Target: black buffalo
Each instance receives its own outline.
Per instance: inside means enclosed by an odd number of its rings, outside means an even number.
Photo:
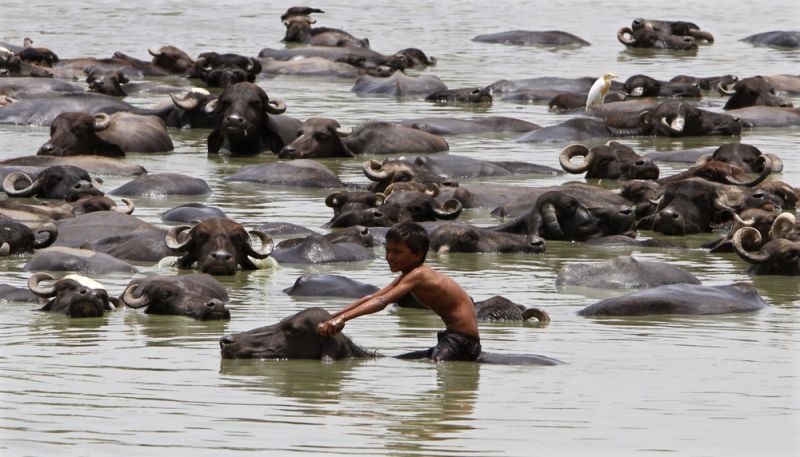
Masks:
[[[407,221],[421,222],[426,221],[434,221],[438,219],[449,220],[456,219],[460,214],[463,208],[459,201],[452,199],[440,205],[432,196],[418,191],[405,191],[403,192],[395,192],[385,200],[383,204],[377,207],[364,209],[342,210],[327,223],[325,227],[350,227],[356,225],[368,227],[390,227],[397,223]]]
[[[228,296],[225,287],[212,277],[206,274],[192,274],[175,276],[151,276],[131,281],[120,298],[125,305],[132,308],[139,308],[146,307],[146,314],[184,315],[200,320],[225,320],[230,319],[230,312],[225,306]]]
[[[219,275],[234,275],[239,264],[243,269],[254,270],[258,268],[250,258],[261,259],[267,258],[273,250],[273,240],[265,233],[259,230],[247,231],[239,224],[229,218],[209,218],[202,221],[193,227],[185,226],[178,226],[171,229],[166,236],[166,246],[175,253],[184,254],[178,261],[178,266],[182,268],[191,268],[197,262],[197,269],[204,273]],[[253,234],[261,240],[262,246],[261,250],[254,249],[251,245],[250,238]]]
[[[728,110],[743,108],[753,106],[793,107],[792,103],[776,95],[775,90],[767,80],[759,76],[755,77],[745,78],[737,82],[731,87],[719,84],[718,88],[722,94],[730,96],[723,109]]]
[[[235,54],[219,54],[215,52],[206,52],[199,55],[195,63],[195,72],[199,77],[202,80],[211,87],[216,87],[227,88],[237,83],[246,82],[252,83],[257,75],[261,72],[262,66],[258,59],[251,57],[247,57]]]
[[[357,154],[380,154],[434,152],[447,151],[450,147],[444,139],[426,132],[385,122],[369,122],[355,130],[343,129],[336,120],[323,118],[308,118],[297,131],[297,138],[280,151],[279,156],[286,158],[347,157],[352,157]]]
[[[298,129],[302,125],[300,121],[283,116],[278,116],[286,111],[285,103],[278,101],[270,101],[264,90],[252,83],[242,82],[228,87],[219,98],[206,103],[206,111],[216,116],[218,120],[207,140],[208,152],[216,155],[224,146],[233,155],[253,155],[266,150],[276,153],[296,138]]]
[[[507,253],[543,253],[545,249],[545,240],[535,235],[499,232],[484,228],[464,224],[450,223],[444,223],[430,232],[430,249],[439,253],[452,252]]]
[[[43,311],[61,313],[71,317],[102,317],[106,311],[110,311],[114,309],[111,305],[119,306],[119,302],[113,298],[109,298],[106,290],[98,283],[88,278],[75,275],[69,275],[59,280],[52,286],[43,286],[39,283],[48,280],[56,280],[53,276],[47,273],[36,273],[28,279],[28,287],[36,296],[52,299],[39,310]]]
[[[283,23],[286,28],[286,32],[282,41],[288,43],[301,43],[316,46],[343,46],[350,47],[369,48],[369,40],[357,38],[349,33],[342,30],[325,27],[310,27],[317,21],[307,16],[295,15],[284,20]]]
[[[43,226],[35,231],[23,224],[14,221],[5,217],[0,217],[0,257],[21,253],[29,253],[36,249],[42,249],[54,243],[58,234],[57,228],[52,224],[47,224]],[[43,233],[47,235],[42,237]]]
[[[670,97],[701,98],[701,91],[699,86],[694,83],[685,83],[660,81],[646,75],[638,74],[628,78],[623,86],[625,91],[628,96],[639,97]]]
[[[59,165],[46,168],[37,175],[34,180],[31,176],[21,172],[13,172],[8,174],[3,182],[3,189],[9,196],[18,197],[33,197],[59,199],[70,201],[75,201],[84,196],[100,196],[104,193],[95,187],[96,181],[92,179],[86,171],[80,168],[68,165]]]
[[[101,112],[93,116],[82,112],[66,112],[57,116],[50,126],[50,140],[40,147],[37,154],[42,155],[64,156],[85,154],[115,157],[124,156],[126,152],[166,152],[174,148],[164,122],[156,116],[145,116],[128,113],[117,113],[110,115]]]
[[[759,275],[800,275],[800,235],[796,231],[796,221],[793,213],[784,213],[776,219],[770,232],[770,239],[762,245],[762,235],[758,229],[751,227],[742,227],[733,235],[732,244],[736,253],[744,260],[751,264],[748,273]],[[746,238],[750,244],[761,245],[759,252],[749,252],[744,246]]]
[[[614,141],[609,141],[606,145],[595,147],[590,149],[580,144],[572,144],[563,149],[559,157],[562,168],[569,173],[578,174],[586,172],[586,179],[620,179],[624,180],[637,179],[657,179],[659,175],[659,168],[650,158],[639,155],[630,147]],[[575,165],[571,163],[571,159],[577,156],[584,156],[583,163]]]

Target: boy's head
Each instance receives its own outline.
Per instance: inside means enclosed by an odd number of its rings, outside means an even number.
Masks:
[[[387,261],[388,259],[388,246],[395,243],[404,245],[413,254],[419,256],[419,264],[424,263],[430,244],[430,240],[427,231],[419,224],[412,222],[404,222],[393,225],[386,234],[387,250]]]

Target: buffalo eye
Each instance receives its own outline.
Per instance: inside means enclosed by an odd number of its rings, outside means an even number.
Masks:
[[[301,129],[297,131],[297,137],[298,137],[302,136],[304,132],[303,131],[302,129]]]
[[[171,297],[171,292],[167,290],[162,290],[159,295],[162,300],[165,300]]]
[[[258,109],[260,109],[261,105],[261,102],[258,100],[253,100],[248,103],[248,104],[251,108]]]

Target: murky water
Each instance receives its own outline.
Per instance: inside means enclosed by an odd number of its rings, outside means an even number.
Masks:
[[[453,363],[438,365],[387,358],[327,363],[311,361],[220,361],[218,337],[268,324],[311,305],[336,310],[347,300],[294,298],[280,292],[303,273],[343,273],[354,279],[382,285],[391,280],[384,261],[248,272],[220,280],[231,289],[231,322],[203,322],[126,310],[98,319],[74,319],[34,312],[34,305],[0,303],[0,451],[7,456],[78,455],[271,455],[326,453],[370,455],[633,455],[672,453],[679,455],[796,455],[800,447],[800,380],[798,350],[800,287],[796,278],[747,277],[745,263],[734,254],[710,254],[698,249],[601,248],[549,241],[546,255],[429,255],[431,265],[452,275],[478,300],[500,293],[516,302],[544,307],[554,320],[550,325],[481,323],[485,351],[545,354],[568,362],[558,367],[511,367]],[[625,78],[639,72],[666,80],[678,74],[746,76],[797,72],[800,52],[754,47],[736,40],[755,32],[797,28],[800,9],[794,1],[740,3],[720,2],[654,2],[646,7],[627,2],[393,2],[379,0],[352,3],[317,1],[319,25],[343,27],[387,53],[415,45],[440,59],[430,70],[453,88],[537,76],[593,76],[611,70]],[[0,41],[19,42],[25,35],[65,56],[110,56],[116,49],[145,59],[147,47],[172,43],[194,54],[209,50],[255,55],[263,47],[281,47],[280,14],[294,2],[170,1],[103,4],[71,1],[5,1],[0,16]],[[752,280],[771,307],[754,314],[700,317],[588,319],[575,315],[578,309],[617,292],[577,290],[557,291],[553,280],[564,262],[608,259],[623,254],[678,264],[710,285]],[[204,131],[170,131],[176,147],[174,153],[128,157],[153,172],[175,171],[205,179],[214,190],[205,200],[250,227],[266,221],[287,221],[318,229],[332,214],[322,201],[327,192],[224,183],[220,179],[247,163],[276,160],[267,154],[251,160],[206,157]],[[475,110],[435,106],[421,101],[355,97],[347,80],[281,77],[258,82],[272,97],[285,100],[293,117],[336,117],[346,128],[367,120],[430,116],[509,115],[548,126],[562,120],[541,106],[495,102],[491,108]],[[359,344],[390,355],[431,345],[442,322],[429,312],[407,309],[384,312],[349,322],[345,332]],[[637,17],[695,20],[718,40],[693,55],[633,55],[616,41],[615,31]],[[524,160],[557,167],[558,146],[513,143],[507,136],[450,137],[451,153],[493,160]],[[473,43],[472,35],[513,29],[563,29],[587,39],[593,46],[569,51]],[[786,164],[783,181],[800,184],[800,136],[797,129],[745,131],[740,140],[781,156]],[[49,137],[46,128],[0,126],[0,159],[31,154]],[[652,139],[625,139],[639,152],[719,145],[730,138]],[[161,212],[190,198],[137,199],[137,216],[156,224]],[[22,286],[29,274],[21,269],[28,256],[1,260],[2,282]],[[348,182],[364,182],[359,159],[323,161]],[[563,183],[571,177],[516,178],[507,182],[535,186]],[[494,223],[487,210],[468,210],[461,219],[475,223]],[[123,274],[97,278],[119,293],[131,278]],[[164,98],[156,95],[130,99],[134,103],[151,106]],[[698,246],[714,234],[686,237],[687,246]],[[110,190],[126,180],[108,176],[105,188]],[[168,273],[144,264],[139,274]],[[719,110],[722,98],[707,98]],[[665,165],[663,175],[679,169]]]

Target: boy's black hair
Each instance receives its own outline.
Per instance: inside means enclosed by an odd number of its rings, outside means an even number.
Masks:
[[[401,242],[405,244],[413,253],[422,254],[421,262],[424,262],[430,245],[430,239],[426,230],[420,225],[414,222],[402,222],[392,226],[386,234],[386,241]]]

